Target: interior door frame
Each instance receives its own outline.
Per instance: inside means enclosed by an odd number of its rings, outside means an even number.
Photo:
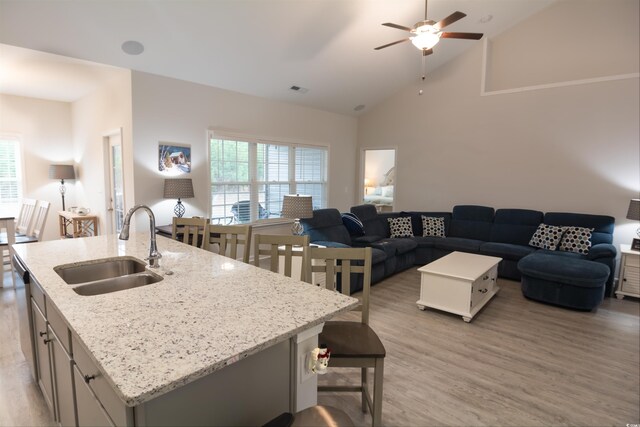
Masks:
[[[395,211],[397,199],[398,177],[398,170],[397,166],[398,158],[398,146],[381,146],[379,147],[361,147],[360,152],[360,160],[358,182],[358,204],[364,204],[364,181],[365,177],[366,155],[366,151],[390,150],[394,150],[394,160],[393,164],[396,172],[394,188],[394,195],[393,199],[392,210]]]
[[[105,206],[106,216],[105,220],[107,227],[105,227],[109,234],[115,233],[115,222],[113,216],[113,208],[111,204],[111,195],[113,188],[113,179],[111,171],[111,143],[110,138],[116,136],[120,136],[120,141],[122,157],[123,199],[123,209],[126,213],[126,191],[124,167],[124,155],[123,132],[123,128],[121,127],[116,129],[103,133],[103,147],[105,163],[104,167],[105,177]]]

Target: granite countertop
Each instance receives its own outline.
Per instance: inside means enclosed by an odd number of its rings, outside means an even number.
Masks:
[[[165,277],[162,281],[146,286],[95,296],[80,296],[52,270],[56,266],[119,256],[132,256],[142,260],[148,255],[150,237],[148,233],[132,233],[128,241],[121,241],[114,235],[52,241],[13,246],[15,251],[67,321],[71,329],[85,346],[102,372],[126,405],[135,406],[216,371],[247,356],[285,340],[357,305],[355,299],[165,238],[158,237],[158,248],[162,254],[161,267],[153,271]]]

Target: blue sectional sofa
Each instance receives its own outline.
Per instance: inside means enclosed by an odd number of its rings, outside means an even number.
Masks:
[[[609,271],[600,293],[608,296],[611,292],[616,254],[616,250],[612,243],[615,218],[609,216],[572,213],[544,213],[540,211],[520,209],[497,209],[485,206],[463,205],[455,206],[451,212],[425,212],[421,211],[378,213],[373,205],[352,206],[351,211],[363,223],[364,235],[350,234],[344,226],[340,212],[335,209],[322,209],[314,211],[314,218],[301,220],[306,234],[310,235],[312,243],[335,247],[356,247],[369,246],[373,248],[372,284],[391,275],[415,266],[424,265],[454,251],[468,252],[500,257],[504,260],[499,265],[498,273],[500,277],[521,281],[522,275],[517,263],[524,258],[535,253],[549,255],[556,260],[569,259],[584,260],[601,264],[607,267]],[[591,240],[592,246],[586,255],[575,253],[539,249],[529,245],[530,239],[541,223],[552,225],[589,227],[594,229]],[[405,238],[390,238],[390,227],[387,218],[410,217],[414,236]],[[445,237],[423,237],[422,215],[429,217],[444,217]],[[361,284],[352,283],[352,292],[360,290]],[[597,269],[600,275],[607,270]]]

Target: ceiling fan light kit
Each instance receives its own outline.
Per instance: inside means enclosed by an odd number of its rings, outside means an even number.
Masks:
[[[415,29],[411,31],[417,35],[415,37],[410,37],[412,44],[416,47],[421,50],[426,50],[430,49],[436,45],[440,40],[440,34],[432,25],[436,23],[432,21],[427,21]]]

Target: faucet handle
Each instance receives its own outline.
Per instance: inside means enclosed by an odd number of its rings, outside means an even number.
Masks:
[[[159,266],[159,261],[162,257],[161,253],[157,251],[153,251],[150,255],[150,256],[144,259],[149,261],[149,267],[152,268],[158,268]]]

